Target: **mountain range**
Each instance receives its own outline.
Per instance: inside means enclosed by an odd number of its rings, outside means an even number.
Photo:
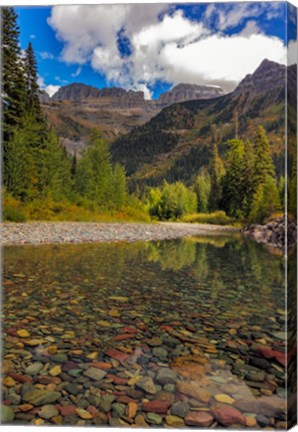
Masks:
[[[160,95],[158,100],[146,100],[143,92],[123,89],[116,87],[99,89],[95,87],[80,83],[74,83],[61,87],[51,98],[43,91],[40,98],[49,121],[60,137],[62,144],[71,152],[75,149],[79,152],[86,145],[91,127],[98,127],[106,140],[110,142],[119,136],[129,132],[138,125],[144,124],[166,107],[174,103],[190,100],[211,98],[225,94],[221,87],[187,84],[179,84],[171,90]]]
[[[253,74],[247,75],[232,93],[227,94],[219,87],[180,84],[162,95],[156,100],[145,100],[142,92],[127,91],[120,88],[99,89],[82,84],[72,84],[61,88],[54,96],[43,103],[47,117],[61,138],[61,142],[70,153],[76,148],[79,152],[86,144],[90,129],[95,126],[101,130],[102,134],[110,143],[110,148],[113,160],[125,165],[132,189],[137,185],[158,185],[165,179],[171,181],[182,180],[189,184],[202,166],[208,164],[214,142],[218,144],[220,155],[226,151],[226,141],[237,136],[244,138],[252,138],[257,125],[262,124],[266,130],[270,141],[272,154],[278,174],[282,173],[284,164],[285,104],[286,99],[285,88],[286,76],[288,81],[289,152],[293,152],[295,145],[295,128],[297,73],[296,66],[288,67],[265,59]]]

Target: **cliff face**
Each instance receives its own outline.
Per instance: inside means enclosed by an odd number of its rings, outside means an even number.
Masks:
[[[234,92],[235,95],[243,93],[249,93],[252,95],[258,94],[272,90],[276,91],[277,88],[285,88],[286,67],[283,65],[265,59],[256,70],[253,74],[247,75],[240,83]]]
[[[61,87],[52,97],[51,100],[54,101],[75,100],[75,101],[88,98],[97,98],[100,94],[100,90],[94,87],[79,83],[74,83],[69,85]]]
[[[52,97],[51,100],[56,102],[59,101],[67,101],[65,100],[77,101],[95,99],[100,99],[105,100],[107,106],[119,104],[119,107],[127,107],[136,106],[144,104],[144,96],[143,92],[138,91],[138,92],[131,90],[127,91],[121,88],[116,87],[99,89],[95,87],[79,83],[74,83],[69,85],[61,87]]]
[[[115,87],[99,89],[94,87],[79,83],[74,83],[69,85],[62,87],[52,96],[51,100],[56,102],[67,101],[67,100],[78,101],[94,99],[101,99],[101,105],[109,107],[118,105],[119,108],[136,107],[145,107],[150,108],[155,107],[161,109],[174,103],[197,99],[208,99],[220,96],[224,94],[224,92],[220,87],[189,84],[179,84],[171,90],[160,95],[159,99],[152,101],[145,100],[143,91],[124,90],[123,88]]]
[[[223,89],[219,87],[203,85],[187,84],[179,84],[171,90],[160,95],[158,103],[166,106],[171,104],[190,100],[201,99],[209,99],[224,95]]]

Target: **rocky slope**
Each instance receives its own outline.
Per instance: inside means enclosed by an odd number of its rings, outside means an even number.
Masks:
[[[201,85],[189,84],[179,84],[171,90],[160,95],[157,103],[164,106],[170,105],[174,103],[181,102],[189,100],[202,99],[209,99],[224,95],[224,92],[222,88],[214,86]]]
[[[236,136],[236,129],[239,136],[245,139],[253,137],[256,127],[260,124],[264,126],[269,138],[272,154],[276,167],[279,176],[283,173],[284,161],[285,89],[284,85],[285,67],[270,61],[264,61],[254,73],[246,77],[232,93],[212,99],[204,100],[194,100],[172,105],[163,110],[146,124],[135,129],[125,136],[120,137],[112,144],[111,149],[114,160],[123,163],[131,180],[132,187],[148,185],[152,186],[160,184],[164,179],[170,182],[182,180],[190,184],[201,167],[208,164],[213,144],[217,143],[221,155],[226,151],[226,141]],[[289,85],[292,89],[296,74],[295,67],[290,66],[288,70]],[[289,103],[290,111],[296,112],[294,92]],[[289,128],[289,144],[296,131]],[[289,145],[289,149],[292,154],[294,147]]]
[[[109,141],[113,141],[119,136],[126,134],[136,127],[145,123],[158,114],[161,110],[174,102],[203,98],[204,99],[213,97],[223,92],[222,88],[181,84],[175,87],[169,92],[163,94],[159,100],[145,100],[144,93],[140,91],[126,90],[116,87],[100,89],[80,83],[75,83],[62,87],[51,98],[43,92],[40,98],[49,121],[59,135],[61,143],[71,154],[75,149],[78,153],[86,146],[90,129],[96,127],[100,129],[104,138]]]
[[[286,72],[286,68],[284,65],[276,63],[272,61],[265,59],[256,70],[253,74],[247,75],[240,83],[236,89],[234,93],[236,94],[240,94],[249,92],[252,96],[257,95],[261,93],[270,91],[271,90],[275,91],[277,87],[284,87],[285,83]]]

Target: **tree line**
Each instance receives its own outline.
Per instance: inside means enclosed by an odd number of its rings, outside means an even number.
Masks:
[[[75,153],[72,159],[60,144],[57,136],[47,122],[39,100],[40,94],[37,64],[31,41],[23,54],[19,42],[19,29],[17,23],[17,15],[12,7],[2,8],[3,36],[3,80],[2,84],[3,104],[3,183],[6,192],[22,202],[29,202],[35,200],[44,201],[48,199],[54,201],[66,200],[71,202],[97,205],[106,209],[118,209],[127,203],[127,188],[124,168],[118,164],[112,164],[107,145],[96,129],[91,133],[89,142],[78,161]]]
[[[250,222],[261,222],[267,217],[274,213],[282,210],[284,205],[285,186],[285,180],[282,176],[277,183],[274,165],[270,152],[269,142],[263,127],[259,126],[256,131],[253,141],[238,139],[231,140],[227,143],[228,149],[223,159],[219,156],[217,144],[213,146],[211,162],[201,169],[193,184],[188,188],[180,182],[169,184],[165,182],[162,187],[152,188],[147,192],[150,214],[161,219],[174,219],[190,213],[206,213],[222,211],[235,220],[244,220]],[[296,185],[296,170],[294,170],[289,189],[290,196],[289,207],[295,207]]]

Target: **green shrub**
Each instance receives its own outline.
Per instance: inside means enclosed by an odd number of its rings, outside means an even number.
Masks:
[[[26,218],[24,213],[19,208],[8,206],[4,207],[3,216],[4,221],[7,221],[21,223],[26,221]]]
[[[182,220],[183,222],[194,223],[200,223],[224,225],[230,225],[234,223],[234,219],[226,215],[227,214],[223,211],[216,211],[212,213],[202,213],[190,214],[183,217]]]

